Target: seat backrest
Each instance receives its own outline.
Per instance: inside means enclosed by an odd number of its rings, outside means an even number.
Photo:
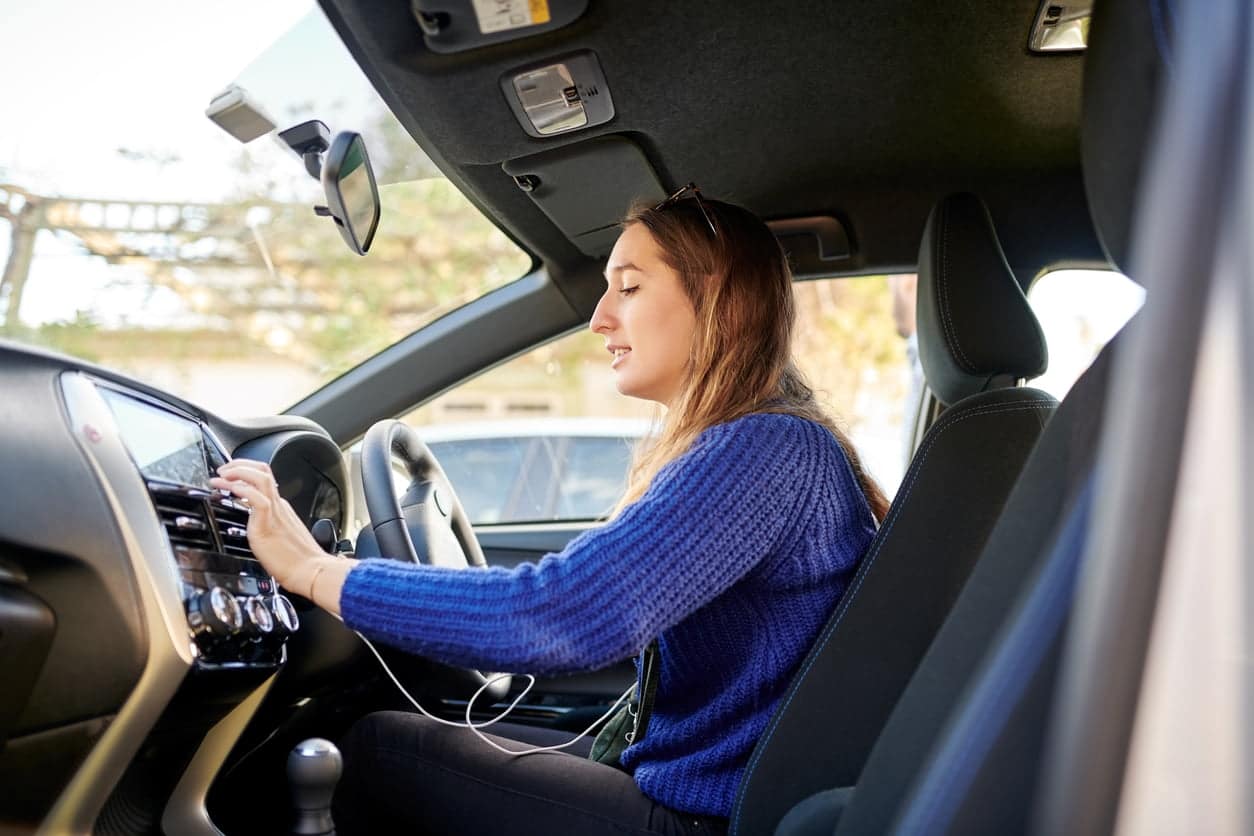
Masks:
[[[945,623],[888,720],[839,819],[838,834],[888,833],[910,789],[928,769],[929,757],[981,663],[1020,596],[1030,585],[1060,520],[1080,494],[1090,474],[1102,421],[1112,342],[1071,389],[1032,452],[974,571]],[[994,832],[1022,832],[1029,812],[1023,793],[1010,791],[985,797],[987,820],[998,822]],[[1020,726],[1024,736],[1014,742],[1023,757],[1016,762],[1026,767],[1043,743],[1043,724]],[[1052,668],[1041,675],[1052,677]]]
[[[942,401],[952,404],[924,437],[892,505],[849,588],[804,661],[750,758],[731,816],[732,834],[771,833],[788,808],[820,788],[854,784],[879,732],[962,587],[1027,456],[1057,403],[1044,392],[1011,385],[1018,379],[1041,373],[1046,365],[1043,334],[1003,256],[986,209],[973,195],[957,195],[941,200],[929,219],[920,256],[918,321],[919,349],[928,381]]]

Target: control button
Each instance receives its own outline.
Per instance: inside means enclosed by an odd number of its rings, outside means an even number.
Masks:
[[[230,636],[238,632],[243,625],[243,614],[237,600],[226,590],[220,586],[214,586],[207,592],[203,593],[196,598],[188,614],[189,623],[194,629],[220,637]]]
[[[275,619],[264,599],[258,596],[254,596],[247,599],[244,605],[244,610],[248,618],[251,631],[264,635],[272,632],[275,625]]]
[[[275,595],[272,604],[277,626],[277,633],[281,635],[294,633],[299,627],[299,619],[293,603],[285,596]]]
[[[274,590],[272,581],[268,578],[261,578],[257,580],[257,587],[260,593],[271,594]]]

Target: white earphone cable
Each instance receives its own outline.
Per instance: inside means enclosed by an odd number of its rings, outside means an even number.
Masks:
[[[474,723],[471,718],[472,710],[476,701],[490,685],[512,674],[497,674],[487,680],[472,696],[466,706],[464,722],[449,721],[434,716],[421,706],[394,675],[372,643],[359,632],[354,631],[370,650],[394,685],[418,711],[429,719],[445,725],[468,729],[488,745],[510,756],[518,756],[565,749],[590,734],[594,728],[612,715],[615,710],[637,689],[634,683],[596,720],[586,729],[573,739],[565,743],[517,750],[505,748],[489,738],[480,731],[506,718],[527,695],[535,684],[535,677],[525,673],[528,683],[518,696],[498,715],[480,723]]]

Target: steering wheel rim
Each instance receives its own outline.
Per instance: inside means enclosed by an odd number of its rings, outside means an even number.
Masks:
[[[393,418],[375,423],[364,437],[361,450],[361,474],[368,515],[381,554],[398,560],[457,568],[486,567],[487,563],[464,508],[433,453],[412,427]],[[462,684],[477,689],[496,675],[469,669],[447,667],[461,678],[469,677]],[[392,462],[399,459],[410,478],[410,487],[399,497],[392,476]],[[510,677],[502,677],[484,690],[484,696],[493,701],[503,698],[510,689]],[[411,534],[411,526],[424,534],[417,545]]]
[[[408,562],[450,566],[486,566],[486,560],[462,504],[434,454],[412,427],[398,420],[390,419],[375,423],[364,437],[361,454],[361,467],[364,495],[371,526],[383,555]],[[392,477],[393,460],[403,463],[411,483],[404,495],[398,497]],[[423,532],[423,539],[416,543],[411,534],[415,528]]]

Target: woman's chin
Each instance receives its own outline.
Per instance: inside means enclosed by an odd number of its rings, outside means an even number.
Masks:
[[[615,388],[623,396],[639,399],[650,400],[649,394],[645,391],[647,388],[640,385],[621,373],[616,375],[615,380]]]

